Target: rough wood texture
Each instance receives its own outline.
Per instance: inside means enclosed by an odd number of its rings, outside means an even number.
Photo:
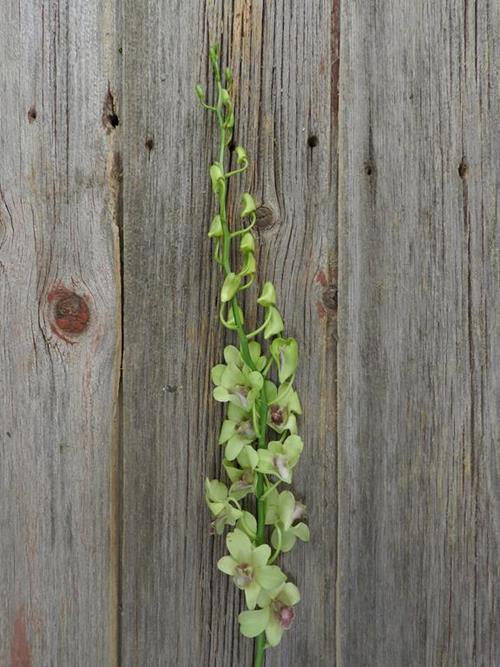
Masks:
[[[116,649],[116,607],[111,485],[114,452],[113,435],[119,349],[119,270],[115,228],[116,218],[115,192],[106,176],[106,163],[112,151],[113,130],[103,126],[102,115],[109,82],[114,86],[114,15],[110,3],[98,0],[27,2],[0,2],[0,252],[0,366],[2,377],[0,400],[0,665],[15,667],[114,665]]]
[[[500,665],[499,600],[500,484],[500,357],[500,281],[498,207],[500,140],[498,129],[500,8],[498,2],[370,2],[355,0],[343,3],[342,26],[339,164],[339,473],[338,664],[348,666],[429,665]]]
[[[287,637],[281,649],[269,653],[268,665],[331,665],[335,644],[336,478],[335,474],[336,176],[337,10],[325,0],[308,9],[265,2],[186,2],[172,14],[169,2],[150,3],[147,9],[130,2],[125,4],[124,53],[126,77],[124,83],[125,166],[124,237],[125,277],[123,631],[122,662],[126,665],[251,665],[252,642],[237,636],[237,618],[243,602],[231,583],[215,569],[224,548],[223,540],[209,535],[209,515],[203,504],[203,477],[220,471],[217,437],[221,412],[211,398],[210,367],[221,359],[223,340],[217,315],[220,278],[213,266],[206,232],[211,210],[207,168],[216,146],[213,120],[194,103],[194,85],[208,80],[207,49],[224,34],[223,53],[235,72],[238,126],[237,137],[255,160],[247,184],[262,205],[259,215],[259,279],[275,280],[290,334],[297,337],[302,348],[302,363],[298,381],[306,409],[302,427],[307,449],[295,485],[308,504],[314,539],[308,547],[300,545],[283,562],[304,592],[296,630]],[[307,145],[310,135],[318,138],[315,147]]]
[[[240,188],[252,190],[258,201],[259,280],[275,281],[290,333],[298,339],[303,354],[297,382],[305,408],[301,428],[307,446],[294,485],[309,507],[312,543],[299,546],[281,561],[304,592],[295,627],[269,655],[266,667],[487,667],[500,665],[500,262],[499,243],[500,131],[500,4],[495,0],[404,0],[226,1],[0,0],[0,371],[0,665],[12,667],[150,667],[250,667],[253,646],[236,631],[242,598],[214,565],[224,550],[223,539],[209,536],[209,516],[203,502],[203,478],[220,472],[220,451],[215,444],[222,412],[212,399],[209,373],[227,341],[217,320],[220,277],[212,262],[206,232],[212,208],[207,169],[216,149],[213,120],[195,104],[194,85],[209,81],[208,46],[222,37],[223,59],[235,70],[238,139],[254,161]],[[124,318],[124,360],[120,395],[121,311]],[[246,316],[251,324],[256,312],[249,299]],[[339,279],[338,344],[337,339],[337,263]]]

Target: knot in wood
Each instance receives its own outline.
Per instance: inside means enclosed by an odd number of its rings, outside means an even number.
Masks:
[[[256,210],[256,226],[259,231],[266,231],[274,227],[278,222],[273,210],[267,205],[260,205]]]
[[[325,308],[330,311],[335,312],[337,311],[338,302],[337,289],[336,285],[332,284],[324,289],[322,293],[322,301]]]
[[[54,322],[58,329],[66,333],[73,334],[81,334],[87,327],[89,322],[90,316],[88,305],[82,297],[75,293],[65,293],[57,297],[54,303]]]

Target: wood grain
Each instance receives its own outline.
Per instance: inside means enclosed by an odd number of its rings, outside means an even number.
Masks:
[[[125,270],[123,629],[122,661],[124,665],[251,665],[252,642],[238,636],[237,615],[242,608],[241,597],[214,566],[224,549],[223,540],[209,536],[209,515],[203,504],[203,477],[219,475],[220,461],[216,438],[222,414],[210,396],[210,367],[220,360],[224,341],[217,317],[220,277],[213,267],[206,232],[212,205],[206,168],[215,152],[215,129],[209,116],[194,105],[194,85],[208,81],[207,47],[222,37],[223,56],[235,72],[238,127],[236,140],[244,144],[254,162],[246,183],[259,200],[259,280],[274,280],[290,334],[297,337],[303,353],[298,381],[306,412],[301,424],[307,447],[297,477],[296,490],[309,506],[313,540],[284,559],[284,565],[304,592],[297,623],[279,649],[269,653],[268,665],[330,665],[335,645],[336,506],[335,433],[336,375],[336,106],[338,26],[337,6],[323,0],[311,8],[251,1],[182,3],[173,14],[165,1],[143,6],[126,1],[124,12],[124,146],[124,250]],[[255,311],[249,302],[246,314],[251,322]]]
[[[500,283],[498,205],[500,138],[498,131],[500,10],[497,2],[362,2],[342,2],[342,25],[339,163],[339,472],[338,665],[475,665],[500,665],[499,609],[500,451]]]
[[[103,126],[103,106],[108,88],[116,86],[114,9],[110,3],[98,0],[67,2],[0,2],[0,312],[0,368],[3,376],[0,397],[0,664],[19,667],[50,665],[116,665],[116,568],[112,526],[112,476],[116,458],[113,437],[120,349],[119,266],[116,226],[116,189],[107,176],[107,162],[112,165],[114,129]]]

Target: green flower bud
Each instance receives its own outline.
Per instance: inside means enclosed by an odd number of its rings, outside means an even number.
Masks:
[[[236,328],[236,322],[235,322],[233,309],[231,308],[229,313],[228,315],[227,322],[230,328]],[[244,317],[242,309],[238,306],[237,305],[237,309],[241,323],[243,324],[244,322]]]
[[[241,146],[237,146],[235,150],[237,164],[242,164],[248,161],[247,155],[245,149]]]
[[[226,277],[223,284],[221,291],[221,298],[222,302],[227,302],[231,300],[237,292],[239,287],[241,283],[241,277],[238,275],[231,272]]]
[[[281,338],[276,338],[272,343],[270,348],[271,354],[275,360],[278,367],[278,374],[280,383],[284,382],[293,375],[297,367],[298,361],[298,345],[296,340],[292,338],[285,339]]]
[[[226,84],[227,85],[229,86],[233,81],[232,71],[228,68],[225,68],[225,72],[224,72]]]
[[[276,301],[276,294],[275,289],[272,283],[268,281],[264,283],[262,290],[261,296],[256,300],[261,306],[267,307],[275,305]]]
[[[212,221],[208,234],[208,238],[218,238],[223,236],[223,232],[222,223],[220,215],[216,215]]]
[[[255,257],[253,253],[249,252],[246,257],[245,265],[244,266],[240,273],[241,276],[254,275],[256,271],[256,264]]]
[[[284,328],[284,324],[280,314],[278,310],[273,305],[271,308],[271,316],[270,320],[264,330],[264,338],[267,339],[282,332]]]
[[[250,232],[246,232],[242,237],[240,244],[240,250],[244,253],[251,253],[255,252],[255,240],[253,236]]]
[[[227,90],[223,88],[222,90],[221,88],[221,98],[223,105],[228,106],[232,105],[231,104],[231,99],[229,94]]]
[[[218,44],[215,45],[209,48],[209,57],[213,65],[217,65],[218,67],[219,52],[219,48]]]
[[[201,85],[199,84],[197,84],[195,89],[197,97],[203,102],[205,98],[205,93]]]
[[[255,212],[256,208],[255,202],[252,196],[248,193],[244,193],[242,196],[242,202],[243,208],[241,213],[241,217],[243,218],[248,216]]]
[[[212,186],[214,193],[219,193],[224,186],[225,182],[223,172],[218,164],[212,164],[209,171],[212,184]]]

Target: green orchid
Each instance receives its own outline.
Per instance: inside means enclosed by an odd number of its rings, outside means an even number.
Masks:
[[[258,599],[258,603],[261,608],[256,610],[240,612],[239,616],[240,630],[243,635],[250,638],[256,637],[264,631],[268,646],[273,647],[279,644],[284,631],[289,629],[294,619],[295,613],[293,608],[300,600],[300,593],[295,585],[289,582],[281,586],[274,592],[261,594]]]
[[[310,537],[308,526],[302,522],[295,525],[293,523],[305,515],[306,509],[305,505],[295,499],[294,495],[289,491],[284,491],[280,493],[275,489],[267,496],[266,514],[266,524],[274,525],[275,527],[271,536],[271,543],[275,549],[285,552],[290,551],[294,546],[297,538],[305,542],[309,541]]]
[[[222,424],[219,440],[219,444],[226,444],[225,457],[230,461],[236,459],[245,445],[252,443],[256,438],[252,419],[252,415],[237,405],[230,403],[228,408],[226,420]]]
[[[270,381],[266,381],[266,389],[268,400],[269,409],[268,416],[268,425],[279,433],[288,431],[294,435],[297,431],[296,414],[302,414],[302,410],[299,398],[296,392],[292,387],[290,383],[281,384],[279,388]]]
[[[278,374],[280,383],[283,383],[294,375],[298,362],[298,346],[297,341],[293,338],[285,339],[277,336],[273,341],[270,347],[271,354],[275,361],[278,368]]]
[[[212,370],[212,380],[216,386],[212,394],[216,400],[222,402],[230,402],[246,411],[250,411],[263,386],[263,378],[260,372],[256,371],[250,371],[247,367],[239,368],[235,363],[228,363],[227,365],[221,364],[215,366]]]
[[[225,484],[217,480],[212,480],[206,479],[205,484],[205,496],[208,507],[215,518],[212,523],[212,527],[215,533],[222,534],[224,530],[225,525],[235,526],[242,513],[238,506],[236,499],[228,490]]]
[[[245,591],[246,604],[251,611],[255,608],[261,590],[272,591],[285,582],[286,577],[278,566],[267,564],[271,555],[271,548],[266,544],[255,547],[248,536],[242,530],[236,529],[227,535],[226,544],[230,555],[222,557],[217,564],[218,569],[232,577],[236,586]]]
[[[257,475],[255,468],[258,463],[258,455],[256,450],[249,446],[243,449],[238,458],[238,461],[242,467],[238,467],[232,462],[225,459],[223,464],[227,474],[232,483],[229,491],[232,497],[239,501],[250,493],[256,493]],[[242,465],[242,460],[249,465]]]
[[[230,344],[224,348],[224,361],[212,368],[213,395],[216,400],[226,404],[224,420],[219,434],[219,443],[223,448],[223,465],[229,481],[227,485],[214,479],[205,481],[206,502],[214,518],[212,525],[215,533],[222,534],[226,525],[232,527],[225,539],[229,553],[218,561],[218,568],[232,578],[236,586],[244,592],[248,609],[239,615],[241,633],[248,637],[255,637],[254,667],[264,667],[265,649],[278,644],[294,619],[294,605],[301,599],[298,590],[275,563],[279,555],[290,550],[298,539],[309,540],[309,527],[301,521],[306,509],[290,491],[280,491],[280,484],[291,484],[293,471],[304,446],[297,432],[297,416],[303,412],[294,384],[298,360],[298,346],[295,338],[286,338],[283,317],[277,306],[276,289],[270,281],[264,282],[257,300],[258,320],[252,331],[247,325],[242,306],[242,293],[253,285],[257,272],[257,237],[252,232],[258,218],[256,202],[250,193],[244,192],[241,197],[240,218],[236,220],[227,194],[234,192],[232,179],[250,169],[246,149],[232,144],[235,122],[235,106],[232,98],[233,77],[229,69],[219,67],[219,47],[213,45],[208,52],[214,76],[215,100],[210,104],[202,87],[196,86],[196,94],[203,108],[213,114],[219,130],[217,159],[210,165],[209,171],[216,207],[207,235],[213,240],[213,257],[221,272],[219,319],[224,328],[236,335],[240,348]],[[272,377],[276,369],[278,384],[265,378]],[[257,340],[267,342],[265,353]],[[250,308],[250,320],[255,319],[254,309]]]
[[[259,464],[256,469],[262,473],[275,476],[286,483],[291,483],[292,479],[292,470],[298,461],[303,448],[303,442],[299,435],[289,435],[283,442],[279,441],[273,441],[269,442],[267,449],[258,449]]]

